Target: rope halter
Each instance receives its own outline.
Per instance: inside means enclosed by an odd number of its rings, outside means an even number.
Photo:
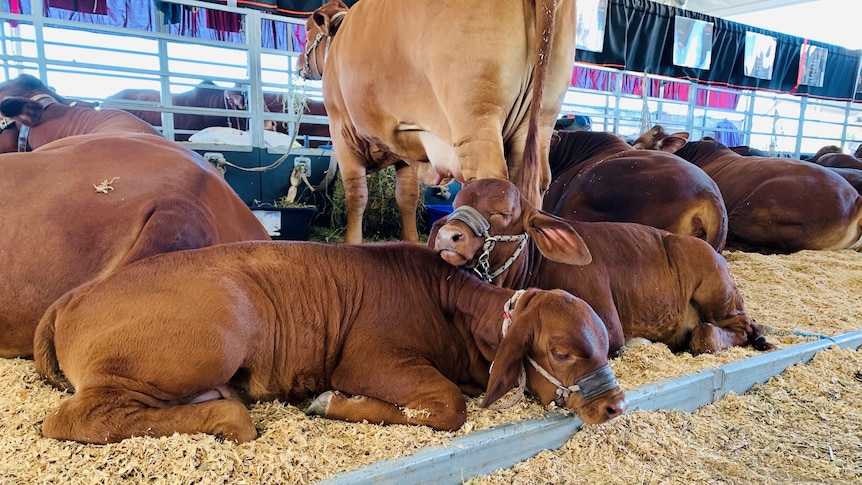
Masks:
[[[330,32],[318,32],[313,42],[306,44],[305,53],[305,63],[300,70],[300,74],[304,79],[318,80],[322,79],[323,69],[329,50],[332,39],[340,26],[344,16],[346,15],[346,11],[340,11],[331,16],[330,23]],[[325,36],[326,39],[322,65],[318,63],[316,52],[317,48]],[[314,59],[312,67],[311,58]]]
[[[566,401],[573,392],[579,392],[584,400],[588,401],[618,386],[615,376],[608,363],[576,379],[573,385],[566,386],[530,357],[526,355],[526,358],[536,371],[556,387],[556,397],[553,401],[558,407],[562,408],[566,406]],[[523,396],[526,386],[526,371],[522,365],[515,393],[504,401],[498,401],[488,407],[495,409],[501,409],[510,407],[519,401]],[[523,294],[525,290],[518,290],[504,305],[502,329],[502,337],[505,337],[512,322],[512,312],[517,301]]]
[[[0,133],[1,133],[6,129],[15,124],[15,120],[10,118],[4,117],[0,119]]]
[[[490,282],[509,268],[520,255],[526,245],[528,238],[526,233],[515,235],[499,235],[493,236],[489,235],[490,224],[481,213],[472,207],[464,205],[455,209],[446,219],[447,223],[453,220],[457,220],[467,225],[477,237],[484,237],[484,243],[476,264],[472,269],[482,280]],[[489,257],[497,242],[519,242],[518,246],[510,257],[497,270],[490,272],[490,266]]]
[[[29,145],[28,141],[30,126],[19,122],[19,130],[17,147],[19,152],[29,152]],[[38,103],[43,109],[58,102],[54,97],[49,94],[41,93],[31,97],[30,100]]]

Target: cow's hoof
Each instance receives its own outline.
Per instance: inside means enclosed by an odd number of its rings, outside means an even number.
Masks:
[[[330,404],[334,395],[334,391],[326,391],[318,396],[310,405],[306,411],[306,415],[315,415],[326,416]]]

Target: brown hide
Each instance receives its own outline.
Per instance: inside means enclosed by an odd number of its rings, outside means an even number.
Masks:
[[[204,81],[192,89],[183,93],[172,94],[172,105],[182,107],[198,107],[231,110],[246,110],[244,94],[240,91],[222,88],[209,81]],[[232,127],[241,130],[248,130],[248,119],[243,117],[231,117],[220,115],[208,115],[173,113],[174,129],[180,130],[198,131],[208,127]],[[107,97],[105,101],[118,100],[126,100],[139,101],[158,104],[160,100],[160,94],[159,90],[143,89],[126,89]],[[154,126],[162,126],[162,113],[158,111],[130,110],[127,111]],[[187,141],[191,134],[175,134],[176,141]]]
[[[25,141],[27,149],[35,149],[45,144],[60,138],[84,134],[118,135],[130,133],[142,133],[160,136],[159,132],[149,124],[121,110],[105,109],[96,110],[90,105],[82,103],[72,103],[48,88],[35,77],[24,74],[17,78],[0,83],[0,112],[5,117],[14,119],[15,123],[0,132],[0,153],[18,152],[18,138],[22,125],[30,127]]]
[[[482,180],[464,187],[455,198],[453,207],[471,206],[490,222],[490,236],[526,233],[530,238],[527,247],[508,269],[493,280],[495,284],[509,288],[561,288],[585,300],[597,313],[608,328],[610,353],[619,352],[626,340],[639,337],[667,344],[674,351],[689,350],[694,354],[719,351],[734,345],[754,344],[760,351],[771,348],[756,325],[745,314],[744,303],[730,274],[725,260],[704,241],[639,224],[625,223],[568,221],[538,210],[522,197],[513,185],[504,180]],[[482,251],[484,238],[476,235],[460,220],[454,219],[437,227],[429,242],[447,262],[460,266],[474,266]],[[498,242],[491,253],[489,261],[491,270],[503,267],[512,254],[517,242]],[[591,256],[589,264],[570,264],[580,258],[571,254],[588,252]]]
[[[93,278],[103,276],[123,264],[164,252],[245,240],[270,239],[264,228],[218,172],[196,153],[167,140],[142,121],[125,112],[68,107],[55,102],[44,109],[40,124],[32,127],[30,139],[37,146],[32,152],[3,154],[1,162],[4,176],[0,178],[0,202],[6,209],[0,215],[0,327],[0,357],[30,356],[32,352],[32,337],[35,326],[48,305],[65,292]],[[37,103],[19,98],[6,98],[0,104],[0,109],[23,104],[29,114],[41,108]],[[91,115],[100,117],[106,124],[89,123]],[[131,131],[118,130],[129,119]],[[93,127],[93,133],[80,133],[82,127]],[[53,116],[62,112],[69,116]]]
[[[318,32],[326,34],[320,45],[330,45],[323,72],[323,95],[329,117],[333,147],[344,183],[348,216],[346,242],[359,243],[362,239],[361,219],[367,202],[366,173],[403,161],[415,169],[399,171],[398,192],[403,224],[402,238],[417,241],[415,210],[418,197],[417,175],[427,185],[437,185],[453,178],[465,183],[484,178],[503,178],[515,181],[536,204],[550,181],[547,157],[551,133],[570,81],[574,57],[576,2],[501,0],[490,2],[451,0],[418,3],[393,0],[358,3],[348,11],[333,37],[334,15],[346,8],[337,0],[322,7],[308,20],[308,39],[315,39]],[[318,49],[301,58],[319,60],[325,49]],[[536,36],[537,29],[551,34]]]
[[[550,160],[553,179],[543,203],[544,210],[570,220],[586,221],[635,222],[667,230],[674,233],[693,236],[703,239],[719,252],[723,249],[727,233],[727,213],[717,185],[706,173],[677,156],[669,152],[634,148],[617,135],[603,132],[577,131],[557,133],[550,154]]]
[[[478,392],[488,386],[486,401],[492,402],[514,386],[527,355],[567,385],[607,363],[607,335],[595,313],[581,300],[561,291],[529,290],[512,307],[512,324],[505,339],[501,335],[504,306],[515,292],[486,284],[441,261],[428,249],[408,242],[358,246],[311,243],[272,242],[233,244],[161,255],[124,267],[103,280],[75,289],[53,305],[41,322],[36,337],[36,368],[50,383],[74,386],[75,395],[46,417],[42,433],[48,437],[96,443],[114,442],[132,436],[206,432],[241,442],[256,438],[256,430],[243,403],[277,399],[294,403],[323,392],[309,410],[333,418],[376,423],[419,424],[454,431],[466,421],[466,404],[461,391]],[[586,402],[577,392],[564,403],[589,423],[605,422],[626,410],[623,392],[610,380],[608,389]],[[544,404],[555,398],[555,388],[536,372],[527,372],[528,385]],[[398,305],[391,305],[391,295],[398,293]],[[232,399],[208,400],[219,395]],[[491,359],[496,368],[489,377]]]
[[[830,170],[838,174],[843,178],[861,194],[862,194],[862,169],[838,167],[826,167]]]
[[[842,153],[828,153],[811,160],[811,161],[826,167],[843,168],[862,170],[862,161],[854,156]]]
[[[322,139],[310,139],[307,147],[316,148],[322,145],[327,145],[331,143],[330,138],[329,124],[302,122],[301,116],[298,132],[298,141],[302,142],[304,136],[324,138]],[[285,96],[280,94],[264,93],[264,99],[267,111],[275,113],[290,113],[290,109]],[[311,99],[306,99],[304,105],[303,115],[323,116],[327,116],[325,107],[322,101]],[[276,122],[275,127],[276,131],[287,134],[289,133],[289,127],[288,123],[280,122]]]
[[[728,211],[728,247],[767,253],[788,253],[806,249],[824,250],[862,247],[862,197],[846,180],[833,171],[813,163],[784,158],[742,156],[712,139],[686,143],[676,154],[702,168],[718,184]]]

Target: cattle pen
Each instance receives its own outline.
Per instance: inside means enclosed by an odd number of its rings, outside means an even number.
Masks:
[[[39,434],[46,413],[69,397],[41,382],[30,360],[2,359],[0,369],[0,483],[528,483],[857,483],[862,481],[862,356],[862,253],[846,250],[769,255],[724,251],[750,312],[779,348],[766,354],[739,347],[714,355],[672,354],[662,343],[634,347],[610,363],[629,397],[631,408],[624,416],[603,425],[583,425],[573,414],[546,409],[530,398],[502,412],[480,408],[478,399],[468,402],[468,422],[458,432],[436,432],[427,428],[344,423],[305,415],[306,403],[265,402],[251,405],[252,418],[261,435],[255,442],[238,445],[218,441],[208,435],[176,435],[164,438],[142,437],[102,446],[48,440]],[[285,124],[292,136],[299,121],[325,125],[325,116],[299,116],[296,106],[281,113],[265,112],[260,101],[266,92],[320,98],[320,85],[293,77],[300,43],[289,39],[300,31],[304,21],[248,9],[187,0],[174,3],[196,11],[209,10],[239,15],[247,28],[220,38],[202,39],[166,30],[159,12],[156,32],[39,15],[44,4],[37,0],[15,13],[5,1],[0,17],[4,21],[2,62],[7,79],[19,72],[35,73],[66,97],[100,102],[102,106],[163,112],[162,132],[170,138],[177,132],[170,113],[240,116],[261,127],[268,121]],[[604,91],[572,86],[564,104],[564,112],[590,115],[594,127],[630,136],[640,132],[644,119],[691,131],[694,138],[726,129],[717,125],[729,118],[749,143],[797,157],[833,141],[848,149],[856,143],[854,119],[862,119],[860,103],[705,86],[706,96],[741,95],[736,109],[702,106],[694,92],[685,99],[666,99],[664,86],[695,83],[632,71],[608,81],[617,70],[579,63],[580,70],[607,81]],[[328,148],[268,146],[262,129],[250,129],[243,144],[181,142],[215,162],[219,155],[242,168],[226,167],[226,178],[246,203],[274,201],[288,192],[290,169],[308,159],[311,184],[320,184],[332,167]],[[171,102],[125,103],[106,99],[126,87],[154,88],[164,95],[191,89],[206,77],[226,90],[240,85],[250,100],[244,110],[174,106]],[[649,80],[662,88],[644,94],[623,89],[632,80]],[[286,164],[263,170],[289,152]],[[274,43],[265,45],[263,32],[272,32]],[[815,136],[808,131],[810,123],[822,128]],[[121,48],[117,37],[131,43]]]

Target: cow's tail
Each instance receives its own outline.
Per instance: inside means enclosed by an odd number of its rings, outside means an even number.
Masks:
[[[36,329],[34,340],[34,361],[36,370],[45,382],[58,389],[69,392],[74,392],[74,387],[62,373],[57,356],[54,339],[56,318],[58,314],[76,292],[74,290],[68,292],[50,306],[41,319]]]
[[[548,180],[543,180],[544,173],[539,152],[538,135],[539,122],[545,85],[552,46],[556,8],[556,0],[536,0],[535,4],[536,12],[536,61],[533,68],[532,100],[529,111],[528,131],[526,139],[519,187],[528,188],[528,192],[523,195],[537,207],[541,207],[542,196],[547,189]]]

